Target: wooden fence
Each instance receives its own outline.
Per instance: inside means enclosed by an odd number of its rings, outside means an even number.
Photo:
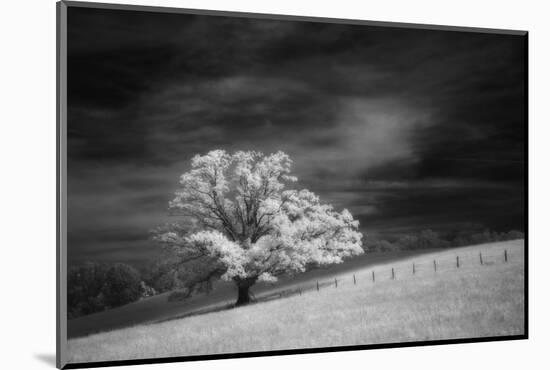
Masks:
[[[502,251],[493,253],[486,253],[480,252],[476,254],[469,253],[459,254],[453,257],[418,261],[413,261],[408,264],[396,261],[395,267],[390,264],[384,264],[384,267],[374,267],[369,274],[362,273],[360,276],[354,273],[346,276],[341,275],[330,280],[316,280],[314,284],[305,284],[273,292],[256,297],[255,300],[259,302],[286,297],[294,295],[301,295],[306,291],[315,291],[319,292],[321,289],[331,287],[336,289],[344,284],[350,283],[354,285],[361,283],[367,283],[374,284],[378,281],[387,280],[397,280],[419,274],[424,273],[428,273],[440,274],[458,270],[477,265],[479,267],[493,265],[499,263],[508,263],[513,256],[506,248]],[[524,256],[515,255],[518,260]]]

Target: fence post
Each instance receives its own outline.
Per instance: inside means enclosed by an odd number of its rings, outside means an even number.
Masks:
[[[456,256],[456,267],[459,268],[460,267],[459,256]]]
[[[480,264],[483,265],[483,260],[481,251],[479,254]]]
[[[338,286],[337,280],[335,277],[335,288],[339,287]]]
[[[508,256],[506,248],[504,251],[504,259],[506,263],[508,260]]]
[[[396,279],[395,278],[394,268],[392,266],[391,272],[392,270],[392,280]]]
[[[375,273],[373,269],[372,274],[372,281],[375,282]]]
[[[319,293],[319,283],[317,280],[317,290]]]
[[[436,260],[433,260],[434,272],[438,271],[437,270]]]
[[[302,291],[300,287],[299,291],[300,297],[302,295]]]
[[[416,271],[414,270],[416,270],[415,267],[415,263],[413,263],[412,267],[412,271],[413,275],[414,275]]]
[[[356,278],[354,273],[353,276],[354,285],[356,285]]]

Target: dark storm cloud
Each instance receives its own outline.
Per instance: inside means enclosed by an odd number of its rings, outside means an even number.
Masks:
[[[424,228],[447,229],[475,223],[498,229],[523,228],[524,128],[524,38],[519,36],[467,33],[236,18],[71,8],[69,12],[68,60],[69,258],[72,263],[87,259],[147,261],[158,251],[148,239],[149,230],[170,219],[165,211],[180,174],[188,169],[191,156],[214,149],[275,151],[283,150],[292,156],[301,185],[318,193],[322,199],[338,208],[348,208],[361,222],[363,232],[395,235]]]

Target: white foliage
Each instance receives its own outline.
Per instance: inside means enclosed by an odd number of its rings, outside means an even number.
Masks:
[[[171,210],[194,220],[200,229],[186,237],[171,231],[166,231],[157,235],[157,240],[169,245],[194,249],[219,260],[228,269],[222,277],[229,280],[250,278],[266,281],[275,281],[277,275],[287,272],[302,272],[311,264],[323,264],[340,263],[344,257],[362,254],[361,233],[357,231],[359,224],[346,209],[339,213],[329,205],[321,204],[318,197],[308,190],[284,190],[287,185],[298,180],[291,173],[292,160],[282,151],[268,155],[253,151],[229,154],[222,150],[214,150],[203,156],[196,155],[192,160],[191,169],[180,177],[180,186],[169,206]]]

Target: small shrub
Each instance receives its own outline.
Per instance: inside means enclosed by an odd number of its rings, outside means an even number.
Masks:
[[[141,298],[144,298],[153,296],[157,294],[157,293],[154,288],[148,285],[143,281],[142,280],[140,284],[141,292]]]

